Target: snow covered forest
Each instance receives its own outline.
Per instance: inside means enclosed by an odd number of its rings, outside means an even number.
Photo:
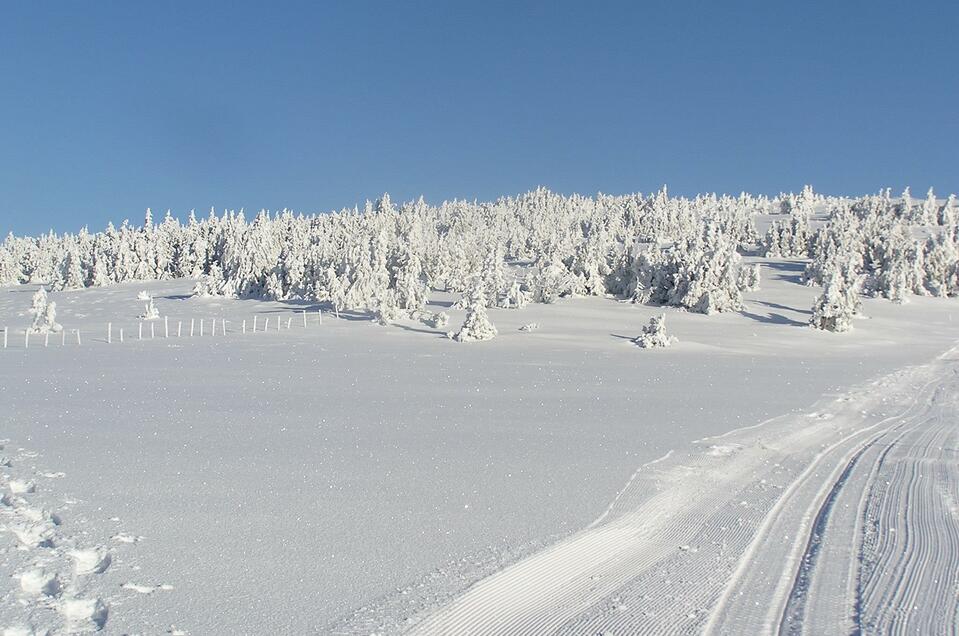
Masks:
[[[328,303],[336,310],[368,311],[383,324],[404,316],[436,323],[443,319],[424,311],[430,288],[462,293],[464,305],[509,308],[571,296],[610,296],[635,302],[675,306],[705,314],[742,309],[742,292],[759,286],[759,266],[743,266],[741,254],[810,258],[803,280],[825,288],[814,308],[813,326],[834,331],[848,330],[862,293],[904,303],[911,294],[949,296],[959,293],[959,208],[954,195],[940,202],[930,190],[925,200],[913,200],[908,189],[898,198],[888,192],[857,198],[822,197],[807,186],[799,195],[670,197],[665,189],[647,196],[562,196],[543,189],[486,203],[452,201],[433,207],[421,200],[396,206],[387,194],[364,208],[310,216],[261,212],[248,222],[242,210],[198,220],[192,213],[185,225],[169,214],[157,224],[148,209],[142,227],[109,225],[103,232],[21,237],[9,235],[0,247],[0,284],[44,282],[56,290],[103,286],[131,280],[197,278],[196,294],[281,300],[303,299]],[[772,220],[763,234],[756,230],[759,216]]]

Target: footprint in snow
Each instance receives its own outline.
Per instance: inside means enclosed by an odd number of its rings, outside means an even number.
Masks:
[[[14,534],[20,543],[22,548],[27,549],[42,547],[53,547],[53,540],[55,533],[53,525],[48,523],[30,523],[26,524],[17,524],[9,526],[10,531]]]
[[[78,631],[91,628],[98,630],[102,629],[107,620],[109,610],[100,598],[91,599],[67,599],[61,603],[59,610],[67,625],[68,629]]]
[[[32,596],[38,596],[42,595],[52,597],[57,596],[61,590],[61,583],[56,573],[48,573],[41,569],[33,569],[24,573],[19,576],[21,590],[25,593]]]
[[[36,490],[36,484],[32,481],[28,481],[16,479],[9,480],[8,486],[12,494],[17,495],[34,493]]]
[[[108,569],[112,561],[112,557],[109,551],[101,548],[91,548],[87,549],[70,551],[69,555],[74,561],[74,570],[77,575],[83,575],[101,573]]]
[[[17,513],[24,518],[31,522],[38,523],[43,523],[47,522],[58,527],[61,523],[61,518],[57,514],[44,509],[40,509],[24,507],[17,509]]]

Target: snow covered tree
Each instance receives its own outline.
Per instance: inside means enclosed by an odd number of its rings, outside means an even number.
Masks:
[[[78,252],[78,248],[74,245],[69,245],[50,286],[55,290],[78,289],[85,287],[84,281],[85,277],[81,268],[81,261]]]
[[[426,303],[429,291],[425,281],[425,276],[421,262],[416,254],[406,245],[393,267],[392,286],[395,291],[396,304],[398,308],[404,310],[409,316],[420,310]]]
[[[838,274],[831,274],[826,282],[823,294],[819,296],[813,306],[813,313],[809,323],[816,329],[835,332],[843,332],[852,329],[852,320],[857,312],[858,308],[852,297],[857,294],[856,284],[846,280]]]
[[[144,320],[154,320],[159,318],[160,316],[158,309],[156,307],[152,298],[150,298],[145,306],[144,313],[139,317]]]
[[[510,285],[506,292],[500,299],[499,307],[506,309],[520,309],[526,306],[529,301],[529,295],[522,289],[522,285],[518,280],[514,280]]]
[[[442,328],[448,325],[449,321],[449,315],[444,312],[430,313],[426,322],[429,326],[435,328]]]
[[[491,247],[486,252],[480,275],[488,308],[500,306],[500,301],[507,290],[509,283],[509,278],[502,252],[496,247]]]
[[[959,269],[957,265],[959,261],[959,250],[952,235],[947,232],[943,232],[926,242],[924,263],[925,267],[925,278],[924,283],[929,292],[936,296],[942,297],[959,294]]]
[[[555,253],[542,260],[537,270],[530,280],[530,285],[533,291],[533,297],[538,302],[551,303],[561,297],[571,295],[571,276],[569,271]]]
[[[937,225],[939,222],[939,207],[938,202],[935,196],[933,188],[930,187],[926,197],[921,208],[921,212],[919,220],[921,225]]]
[[[788,221],[776,221],[771,225],[762,242],[764,256],[778,258],[804,258],[808,256],[809,248],[809,224],[806,215],[793,214]]]
[[[373,303],[373,320],[381,325],[386,326],[403,317],[404,313],[400,307],[395,290],[385,290],[380,298],[376,299]]]
[[[743,266],[739,269],[737,285],[741,291],[757,291],[760,287],[760,266],[758,263],[747,266]]]
[[[493,339],[497,334],[497,329],[490,321],[486,312],[486,301],[482,281],[474,280],[468,295],[467,313],[465,321],[459,332],[453,338],[459,342],[483,341]]]
[[[674,336],[667,334],[665,326],[665,314],[658,316],[653,316],[647,325],[643,327],[641,334],[632,340],[639,347],[646,348],[661,348],[670,346],[679,340]]]
[[[48,295],[42,286],[34,294],[32,298],[32,304],[30,312],[34,317],[30,330],[33,333],[59,333],[63,328],[56,321],[56,303],[48,300]]]

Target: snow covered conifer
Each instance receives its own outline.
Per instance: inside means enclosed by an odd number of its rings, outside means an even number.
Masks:
[[[930,187],[921,209],[921,223],[924,225],[933,225],[938,224],[939,218],[939,209],[938,202],[935,196],[933,188]]]
[[[813,313],[809,323],[816,329],[835,332],[844,332],[852,329],[852,320],[858,308],[852,303],[852,294],[857,293],[856,284],[846,280],[840,274],[832,273],[827,278],[823,294],[818,297],[813,307]]]
[[[959,251],[951,234],[943,231],[934,238],[928,240],[925,249],[926,254],[923,260],[925,271],[925,286],[933,295],[942,297],[953,295],[959,291],[959,270],[957,266],[959,262]]]
[[[382,294],[382,296],[374,301],[373,320],[381,325],[386,326],[401,318],[403,314],[399,306],[396,293],[392,290],[385,290]]]
[[[145,306],[145,312],[139,317],[145,320],[154,320],[160,317],[158,309],[155,306],[152,296]]]
[[[434,328],[442,328],[448,325],[449,321],[449,315],[442,311],[441,312],[431,313],[428,318],[427,323],[430,326]]]
[[[507,290],[508,281],[504,258],[498,247],[488,249],[482,266],[481,275],[484,288],[484,295],[488,307],[495,307],[500,305],[501,298]]]
[[[411,315],[418,311],[425,305],[428,298],[428,289],[420,259],[407,246],[394,268],[393,282],[397,307],[404,310]]]
[[[56,277],[55,277],[57,289],[79,289],[84,287],[84,276],[81,268],[80,257],[75,246],[71,245],[67,250]]]
[[[30,311],[34,316],[33,322],[30,329],[31,333],[56,333],[61,331],[62,327],[56,321],[56,303],[48,300],[47,294],[42,285],[33,296],[32,301],[32,305]]]
[[[659,348],[668,347],[679,340],[674,336],[667,334],[665,327],[665,314],[652,317],[647,325],[643,327],[642,333],[632,340],[634,343],[643,348]]]
[[[519,309],[524,307],[528,304],[529,300],[527,292],[523,291],[521,283],[515,279],[504,295],[500,299],[499,307],[509,309]]]
[[[738,285],[741,291],[757,291],[760,287],[760,265],[758,264],[745,265],[740,268],[738,274]]]
[[[899,214],[902,219],[911,220],[912,200],[910,188],[907,186],[902,193],[899,210]]]
[[[498,333],[496,328],[490,321],[486,312],[486,301],[483,289],[483,285],[480,280],[474,279],[467,297],[467,313],[465,321],[459,332],[453,338],[459,342],[482,341],[494,338]]]

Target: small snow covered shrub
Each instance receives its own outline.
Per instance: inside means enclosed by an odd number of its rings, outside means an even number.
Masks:
[[[48,300],[48,296],[46,290],[41,286],[33,296],[30,312],[34,317],[30,330],[33,333],[57,333],[62,330],[62,326],[56,322],[56,303]]]
[[[137,300],[142,301],[148,301],[152,299],[152,297],[150,293],[149,294],[146,290],[142,290],[138,293],[137,298]]]
[[[152,297],[151,297],[145,307],[144,313],[139,317],[144,320],[154,320],[160,318],[159,312],[154,303]]]
[[[665,327],[665,314],[659,316],[655,316],[651,318],[649,323],[644,327],[641,334],[632,340],[639,347],[646,348],[657,348],[668,347],[679,340],[674,336],[667,334]]]
[[[530,332],[538,330],[541,326],[537,323],[533,322],[532,323],[528,323],[520,327],[518,331],[526,332]]]
[[[447,326],[449,322],[449,316],[444,312],[436,312],[429,315],[426,322],[427,325],[434,328],[442,328]]]
[[[466,320],[459,332],[455,334],[454,339],[459,342],[481,341],[490,340],[498,334],[496,327],[490,322],[486,312],[486,302],[481,284],[477,281],[473,285],[468,297]]]

